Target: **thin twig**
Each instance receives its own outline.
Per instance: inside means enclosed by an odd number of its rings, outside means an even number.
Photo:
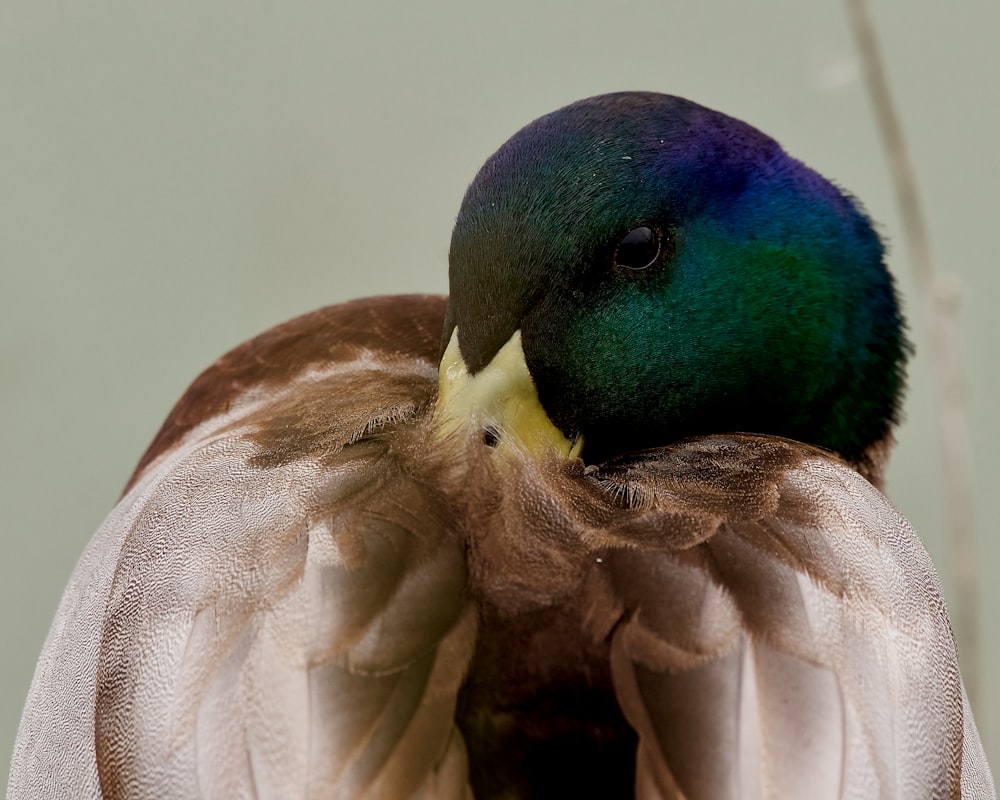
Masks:
[[[935,273],[913,170],[900,123],[893,104],[874,28],[865,0],[845,0],[862,63],[865,81],[882,139],[901,217],[905,240],[928,334],[931,367],[940,421],[949,549],[956,601],[953,617],[957,642],[963,655],[965,684],[972,706],[978,701],[980,684],[979,579],[974,517],[971,444],[965,410],[962,370],[955,321],[958,295],[954,287],[945,284]]]

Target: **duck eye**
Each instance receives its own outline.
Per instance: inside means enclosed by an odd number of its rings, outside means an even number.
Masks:
[[[645,269],[653,265],[659,256],[661,247],[661,241],[659,232],[647,226],[639,226],[628,232],[618,243],[614,257],[614,266],[635,270]]]

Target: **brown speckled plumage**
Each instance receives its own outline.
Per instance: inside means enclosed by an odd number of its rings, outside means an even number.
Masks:
[[[440,298],[349,303],[289,322],[224,358],[202,375],[172,414],[124,497],[79,563],[39,666],[14,759],[10,797],[466,797],[551,796],[562,787],[589,796],[661,797],[960,797],[986,797],[992,792],[963,695],[947,618],[932,566],[907,524],[855,470],[815,448],[772,437],[737,435],[702,438],[595,466],[501,458],[478,440],[437,442],[428,414],[437,379],[432,323],[444,310]],[[913,737],[934,741],[925,749],[911,747]]]

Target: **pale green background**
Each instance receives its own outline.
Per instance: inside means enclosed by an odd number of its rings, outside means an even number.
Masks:
[[[0,565],[0,753],[9,753],[37,653],[73,563],[115,499],[139,455],[188,381],[224,350],[274,323],[324,304],[373,293],[445,290],[449,231],[465,187],[484,158],[520,125],[571,100],[610,90],[644,88],[681,94],[745,119],[775,136],[792,152],[861,197],[893,246],[893,264],[905,294],[912,289],[886,171],[841,4],[798,0],[670,2],[304,2],[180,0],[169,2],[5,0],[0,5],[0,499],[4,556]],[[974,435],[984,588],[985,689],[977,716],[994,765],[1000,765],[1000,692],[992,678],[1000,663],[999,587],[992,579],[1000,554],[992,520],[1000,514],[996,348],[1000,105],[998,101],[1000,3],[876,0],[873,8],[923,191],[936,258],[962,287],[961,330]],[[947,582],[949,565],[941,538],[941,474],[921,321],[907,296],[918,356],[889,490],[920,532]]]

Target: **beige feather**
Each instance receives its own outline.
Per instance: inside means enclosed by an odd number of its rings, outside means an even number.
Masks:
[[[813,448],[767,436],[720,436],[692,441],[585,469],[581,462],[502,457],[478,440],[437,438],[431,416],[442,299],[402,298],[338,306],[287,324],[230,354],[199,378],[168,420],[121,501],[95,536],[73,574],[38,666],[18,735],[7,798],[470,798],[544,796],[520,749],[569,737],[611,760],[620,795],[648,798],[990,798],[995,793],[960,678],[949,624],[934,568],[908,524],[858,471]],[[546,786],[571,787],[574,777],[553,769]]]

